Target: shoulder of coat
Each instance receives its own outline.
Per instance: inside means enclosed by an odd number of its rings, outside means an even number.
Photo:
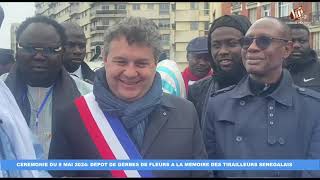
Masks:
[[[318,100],[320,100],[320,92],[315,91],[307,88],[301,87],[295,86],[297,87],[295,87],[298,93],[305,96],[310,96],[308,97],[314,98]]]
[[[236,87],[236,85],[232,85],[227,87],[216,91],[211,94],[211,97],[224,93],[228,92],[229,91],[230,91]]]

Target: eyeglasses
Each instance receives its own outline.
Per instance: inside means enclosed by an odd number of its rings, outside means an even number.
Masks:
[[[243,49],[248,49],[253,42],[255,38],[256,42],[256,44],[259,49],[263,50],[267,48],[271,45],[273,39],[274,40],[278,40],[286,42],[290,41],[289,40],[280,38],[276,38],[264,36],[261,36],[257,37],[243,37],[240,41],[241,45]]]
[[[51,47],[44,48],[40,47],[25,46],[20,44],[19,42],[17,45],[17,48],[23,50],[28,53],[34,56],[35,55],[39,52],[41,52],[43,56],[48,56],[55,55],[60,52],[62,51],[62,47],[61,46],[53,48]]]

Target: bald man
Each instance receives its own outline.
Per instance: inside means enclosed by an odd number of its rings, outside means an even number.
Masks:
[[[64,66],[71,75],[73,75],[87,82],[92,84],[94,79],[94,72],[84,61],[84,60],[86,53],[86,38],[84,33],[82,29],[78,24],[66,22],[64,22],[60,24],[64,27],[67,39],[65,47],[65,51],[63,59]]]
[[[244,37],[241,41],[241,47],[242,61],[246,70],[249,74],[236,85],[221,90],[212,96],[209,100],[204,132],[205,145],[210,159],[309,159],[320,159],[320,112],[318,108],[320,107],[320,94],[312,90],[296,86],[293,81],[289,72],[282,68],[283,61],[288,57],[292,50],[291,34],[288,26],[274,17],[266,17],[256,21],[249,29]],[[217,171],[215,177],[320,177],[319,171],[284,171],[272,170],[266,171],[241,170],[237,171]]]

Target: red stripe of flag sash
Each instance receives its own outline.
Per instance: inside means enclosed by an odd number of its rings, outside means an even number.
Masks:
[[[90,93],[75,100],[76,106],[80,114],[82,120],[87,130],[98,150],[103,159],[114,160],[128,160],[133,159],[137,160],[142,159],[142,157],[123,126],[118,118],[107,113],[103,113],[95,100],[95,97],[93,93]],[[152,173],[148,171],[128,170],[111,170],[112,177],[152,177]]]

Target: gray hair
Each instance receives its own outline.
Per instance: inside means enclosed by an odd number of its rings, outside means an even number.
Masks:
[[[110,44],[113,39],[118,38],[122,36],[124,36],[128,42],[129,46],[135,43],[146,45],[149,47],[153,48],[154,52],[153,52],[156,62],[158,62],[159,56],[162,50],[161,45],[161,41],[160,34],[158,28],[158,27],[153,21],[143,17],[128,17],[123,19],[118,23],[108,28],[105,33],[104,40],[104,51],[106,56],[109,52]]]

